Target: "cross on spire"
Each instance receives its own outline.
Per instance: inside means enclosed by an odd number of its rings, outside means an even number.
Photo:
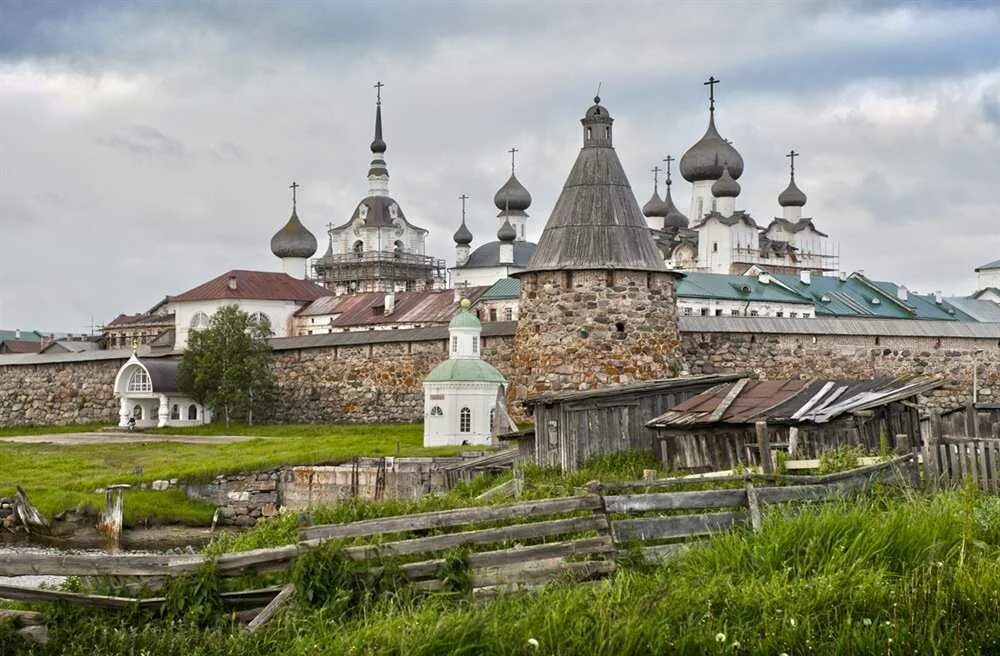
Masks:
[[[671,186],[671,163],[676,160],[669,154],[665,159],[661,160],[666,163],[666,178],[665,182],[667,186]]]
[[[715,107],[714,92],[714,86],[721,81],[715,78],[711,75],[708,80],[702,84],[710,87],[710,111],[714,112]]]
[[[380,104],[381,102],[381,88],[386,85],[384,85],[379,79],[374,86],[377,90],[377,103]]]
[[[466,201],[470,198],[467,194],[463,194],[459,196],[462,204],[462,220],[463,224],[465,223],[466,213]]]
[[[790,159],[790,169],[791,177],[794,178],[794,171],[795,173],[794,165],[795,157],[799,156],[801,155],[792,148],[785,156]]]
[[[516,147],[512,147],[508,152],[511,156],[511,167],[512,175],[514,174],[515,164],[515,154],[520,151]]]
[[[301,185],[294,181],[290,186],[292,190],[293,207],[293,211],[295,211],[297,203],[297,190]]]
[[[658,174],[662,169],[656,164],[651,170],[654,174],[654,193],[658,188]]]

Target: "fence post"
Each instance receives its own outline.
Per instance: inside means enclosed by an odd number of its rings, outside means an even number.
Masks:
[[[789,429],[788,454],[788,459],[793,459],[796,457],[798,450],[798,438],[799,430],[797,426],[791,426]]]
[[[611,537],[613,544],[617,545],[617,541],[615,537],[606,507],[602,486],[599,481],[594,480],[587,483],[586,488],[589,494],[596,495],[600,501],[599,506],[593,510],[592,515],[596,517],[601,517],[604,521],[606,534]]]
[[[928,426],[928,433],[924,441],[926,450],[925,461],[925,485],[934,492],[940,487],[940,476],[942,476],[939,454],[939,442],[942,430],[941,414],[936,410],[931,410]]]
[[[761,531],[762,519],[758,494],[753,485],[750,471],[744,467],[743,473],[744,479],[744,483],[752,528],[755,533]]]
[[[762,420],[755,422],[755,427],[761,468],[764,473],[773,473],[774,469],[772,460],[768,430],[766,422]]]
[[[121,534],[123,521],[123,503],[124,491],[132,486],[127,484],[117,484],[106,487],[106,493],[105,507],[98,524],[98,529],[102,534],[105,540],[107,548],[116,552],[120,547]]]

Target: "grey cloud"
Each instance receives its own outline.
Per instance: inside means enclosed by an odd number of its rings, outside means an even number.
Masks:
[[[102,145],[114,149],[121,150],[133,155],[173,160],[186,158],[192,156],[182,141],[148,125],[133,125],[128,128],[98,137],[97,142]]]

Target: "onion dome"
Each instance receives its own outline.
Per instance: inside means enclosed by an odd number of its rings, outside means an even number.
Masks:
[[[738,182],[737,183],[730,173],[728,163],[723,165],[722,175],[712,184],[711,191],[715,198],[729,197],[736,197],[739,195],[741,188]]]
[[[668,182],[664,202],[666,209],[663,215],[663,229],[676,228],[687,228],[689,224],[689,220],[675,205],[672,198],[669,181]]]
[[[723,163],[728,162],[731,177],[734,181],[742,175],[744,165],[742,157],[736,149],[719,135],[714,122],[714,113],[712,111],[708,128],[705,134],[701,139],[685,152],[680,161],[679,166],[682,176],[688,181],[693,183],[699,181],[716,180],[721,177],[723,170]]]
[[[497,234],[499,241],[504,242],[512,242],[516,240],[517,234],[515,230],[509,221],[509,219],[505,219]]]
[[[647,217],[665,217],[668,210],[668,207],[655,189],[653,195],[649,201],[642,208],[643,215]]]
[[[473,240],[473,236],[471,232],[467,227],[464,218],[463,219],[461,225],[454,235],[454,240],[457,245],[469,245]]]
[[[302,225],[298,217],[294,206],[293,211],[289,220],[272,238],[270,242],[272,253],[279,258],[308,258],[313,256],[317,249],[317,241],[314,235]]]
[[[510,178],[507,181],[496,193],[494,197],[495,206],[502,211],[510,210],[515,211],[523,211],[530,207],[532,200],[531,196],[527,189],[521,184],[512,171]]]
[[[807,198],[805,194],[796,186],[793,174],[788,185],[785,190],[780,193],[778,197],[778,202],[781,207],[801,207],[806,204]]]

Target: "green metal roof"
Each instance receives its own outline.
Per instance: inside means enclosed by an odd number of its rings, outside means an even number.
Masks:
[[[509,278],[503,278],[494,283],[480,298],[480,300],[496,300],[519,299],[521,291],[521,282],[519,279],[507,277]]]
[[[20,336],[16,336],[16,330],[0,330],[0,342],[11,340],[16,340],[32,342],[37,342],[41,341],[43,334],[37,331],[27,330],[20,331]]]
[[[677,297],[749,301],[763,301],[803,304],[812,304],[812,301],[798,294],[787,291],[779,285],[772,282],[767,284],[761,283],[756,277],[735,275],[692,272],[686,272],[684,277],[677,282]]]
[[[498,370],[488,363],[480,359],[475,359],[450,359],[438,365],[424,378],[424,382],[451,382],[455,381],[474,382],[493,382],[502,383],[507,381]]]
[[[481,324],[478,318],[467,309],[463,307],[449,323],[449,329],[462,328],[476,328],[481,329]]]

